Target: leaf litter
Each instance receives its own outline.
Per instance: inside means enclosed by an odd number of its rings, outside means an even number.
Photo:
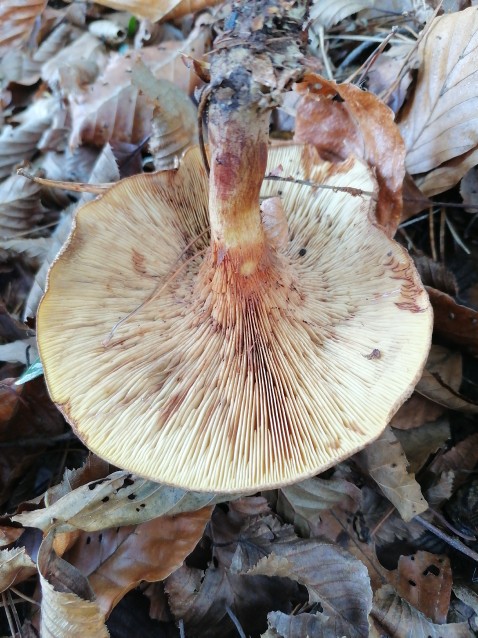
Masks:
[[[118,636],[117,614],[132,614],[132,590],[145,600],[145,613],[170,636],[364,637],[369,636],[473,636],[478,629],[477,552],[478,383],[476,319],[478,296],[475,182],[478,144],[476,114],[478,8],[462,1],[441,9],[431,2],[365,2],[311,3],[307,81],[296,86],[287,121],[278,118],[270,134],[312,143],[321,155],[340,164],[353,154],[370,165],[378,184],[378,222],[410,251],[428,288],[435,315],[433,348],[415,392],[376,443],[319,476],[276,490],[250,496],[190,493],[128,474],[87,453],[49,399],[42,378],[14,385],[35,359],[34,320],[49,268],[67,239],[77,206],[93,196],[82,184],[108,184],[138,172],[177,167],[183,153],[207,129],[197,88],[206,80],[215,22],[221,15],[218,3],[114,1],[83,5],[30,0],[5,0],[0,10],[0,171],[1,343],[0,476],[2,505],[0,568],[3,607],[2,636]],[[19,165],[31,176],[81,184],[60,190],[16,175]],[[258,66],[257,73],[270,83],[270,71]]]

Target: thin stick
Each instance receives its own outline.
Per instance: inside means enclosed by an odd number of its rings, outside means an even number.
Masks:
[[[293,183],[319,189],[327,189],[336,192],[344,192],[356,197],[367,196],[373,199],[377,199],[376,193],[352,187],[336,186],[321,184],[305,180],[289,177],[284,177],[273,175],[266,175],[263,180],[274,181],[279,181]]]
[[[7,592],[8,597],[12,612],[17,628],[20,637],[24,636],[23,635],[20,619],[17,612],[16,608],[10,589]]]
[[[448,535],[420,516],[415,516],[413,520],[417,522],[445,542],[455,549],[466,555],[474,561],[478,563],[478,554],[474,551],[465,545],[459,540]]]
[[[433,261],[438,261],[438,257],[436,251],[435,239],[434,220],[432,212],[432,208],[430,206],[429,211],[429,229],[430,241],[430,245],[432,256]]]
[[[39,607],[41,606],[41,603],[28,596],[19,590],[14,587],[10,587],[10,590],[21,599],[23,599],[23,600]]]
[[[320,48],[324,63],[325,71],[326,69],[326,74],[329,80],[333,80],[334,77],[330,61],[327,54],[325,50],[324,33],[324,26],[319,26],[318,30],[319,42]]]
[[[390,41],[397,31],[398,27],[394,26],[389,33],[381,43],[372,53],[363,64],[354,71],[344,82],[349,83],[360,73],[359,81],[356,83],[360,86],[365,76],[368,72],[377,59],[381,54]]]
[[[113,336],[116,330],[150,302],[166,288],[182,270],[186,266],[193,260],[200,255],[205,253],[209,248],[206,248],[197,252],[188,259],[175,271],[172,274],[163,285],[158,284],[144,301],[124,317],[113,325],[113,327],[108,336],[103,342],[103,346],[107,347]],[[197,236],[187,245],[178,258],[175,263],[176,264],[180,261],[190,247],[200,238],[209,232],[209,227]]]
[[[10,631],[13,638],[14,638],[16,634],[16,630],[13,622],[13,618],[10,612],[9,605],[5,592],[2,592],[2,599],[3,605],[7,619]]]
[[[467,255],[471,255],[471,252],[465,244],[464,244],[455,228],[451,221],[446,216],[446,224],[448,227],[455,241],[462,249]]]
[[[209,100],[210,95],[213,89],[208,85],[202,94],[198,107],[198,127],[199,145],[202,158],[208,177],[210,173],[210,168],[206,150],[206,147],[204,139],[203,121],[203,117],[204,111]]]
[[[440,261],[445,262],[445,226],[447,217],[445,209],[442,207],[440,210],[440,220],[439,239],[439,243]]]
[[[241,638],[246,638],[246,636],[236,616],[232,611],[230,607],[227,604],[226,609],[226,611],[229,616],[234,624],[240,637]]]
[[[180,636],[180,638],[186,638],[184,627],[184,621],[181,619],[180,618],[178,625]]]
[[[52,180],[35,176],[22,168],[19,168],[16,173],[34,182],[43,186],[76,192],[85,192],[100,195],[106,192],[115,182],[100,184],[92,184],[77,182],[72,182]]]

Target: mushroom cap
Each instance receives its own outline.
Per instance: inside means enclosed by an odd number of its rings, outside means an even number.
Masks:
[[[188,151],[178,170],[131,177],[114,186],[100,198],[80,208],[69,241],[51,269],[47,289],[38,313],[39,347],[51,396],[81,439],[92,451],[115,465],[156,481],[200,491],[244,492],[290,484],[318,473],[357,451],[378,437],[418,380],[430,346],[432,317],[429,301],[407,252],[374,224],[374,198],[287,181],[264,181],[261,195],[270,199],[263,204],[264,222],[271,246],[256,273],[241,276],[226,254],[220,264],[214,262],[209,244],[208,217],[208,180],[197,149]],[[374,192],[375,180],[367,167],[353,158],[338,165],[320,161],[313,149],[297,145],[271,149],[268,166],[272,174]],[[288,221],[288,236],[284,233],[283,210]]]

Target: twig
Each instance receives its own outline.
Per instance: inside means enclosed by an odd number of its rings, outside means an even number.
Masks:
[[[230,607],[227,604],[226,609],[226,611],[229,616],[234,624],[240,637],[243,638],[247,638],[236,616],[232,611]]]
[[[478,563],[478,554],[459,540],[450,536],[420,516],[416,516],[412,519],[427,529],[439,538],[455,549],[466,555],[474,561]]]
[[[115,182],[100,184],[91,184],[79,182],[72,182],[52,180],[35,176],[22,168],[18,168],[17,174],[43,186],[76,192],[86,192],[99,195],[104,194]]]
[[[471,252],[461,239],[451,221],[446,216],[446,226],[447,224],[449,230],[455,241],[462,249],[467,255],[471,255]]]
[[[354,79],[358,73],[362,73],[361,74],[357,83],[360,87],[361,82],[363,81],[364,77],[389,43],[391,39],[396,32],[398,27],[394,26],[390,32],[376,49],[372,53],[362,65],[348,77],[344,82],[349,83]]]
[[[436,252],[434,222],[434,220],[432,212],[432,208],[430,206],[428,215],[429,217],[429,225],[430,247],[433,261],[438,262],[438,257]]]
[[[19,590],[14,587],[10,587],[10,590],[21,599],[23,599],[23,600],[39,607],[41,606],[41,603],[40,603],[34,599],[28,596]]]
[[[180,638],[186,638],[184,627],[184,621],[181,619],[180,618],[178,625],[180,636]]]
[[[333,80],[334,77],[330,61],[327,54],[325,50],[324,33],[324,27],[319,25],[318,32],[319,40],[319,44],[324,63],[325,71],[326,69],[326,74],[329,80]]]
[[[2,601],[5,612],[7,619],[12,638],[14,638],[16,634],[16,630],[14,625],[13,618],[10,612],[9,605],[5,592],[2,592]]]

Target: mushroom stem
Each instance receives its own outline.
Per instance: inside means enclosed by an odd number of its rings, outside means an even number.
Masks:
[[[230,11],[224,21],[222,33],[216,40],[210,58],[210,74],[209,139],[211,156],[209,202],[213,254],[216,264],[222,263],[226,257],[238,274],[245,276],[253,275],[260,264],[264,263],[267,249],[259,204],[259,193],[266,169],[270,110],[280,103],[283,93],[304,74],[303,57],[305,42],[302,28],[307,12],[307,0],[299,0],[293,3],[280,0],[237,0],[229,3]]]
[[[221,262],[227,253],[232,257],[242,275],[253,274],[262,256],[265,246],[265,240],[259,204],[259,195],[267,164],[267,155],[269,120],[269,111],[262,112],[248,104],[242,105],[231,112],[216,101],[210,108],[209,136],[211,147],[211,162],[209,198],[211,233],[217,262]]]

